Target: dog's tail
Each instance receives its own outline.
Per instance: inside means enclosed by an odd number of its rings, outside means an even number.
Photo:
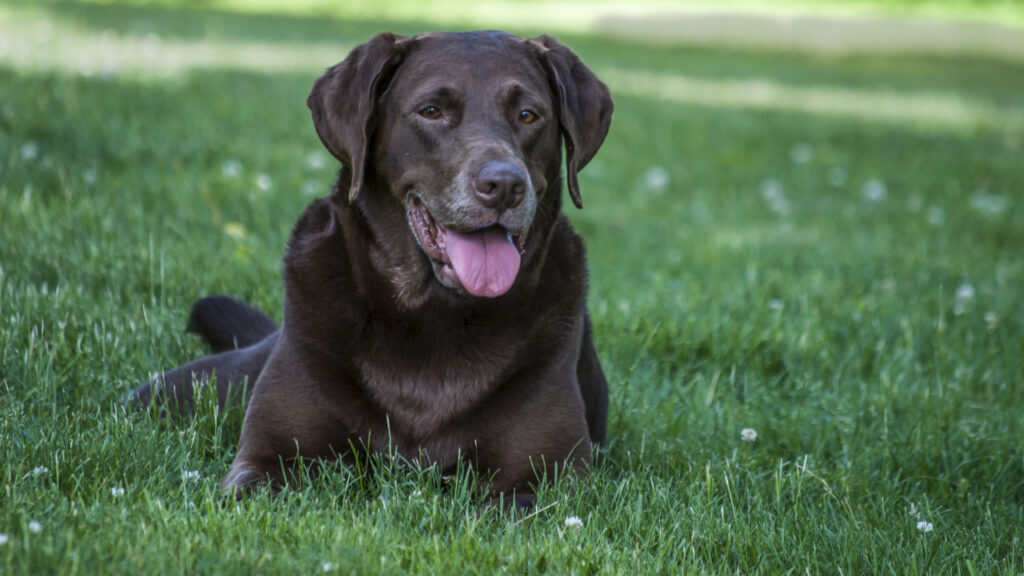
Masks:
[[[263,340],[277,329],[277,325],[266,315],[241,300],[223,295],[215,295],[202,298],[193,305],[186,330],[200,336],[210,347],[213,353],[218,353],[247,347]]]

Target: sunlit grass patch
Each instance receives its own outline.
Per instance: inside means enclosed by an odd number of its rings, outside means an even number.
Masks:
[[[201,39],[160,36],[155,25],[152,32],[134,33],[112,27],[100,30],[92,29],[61,17],[59,12],[0,6],[4,18],[0,25],[0,60],[17,69],[28,70],[52,69],[65,73],[105,77],[118,76],[149,79],[176,76],[195,70],[210,69],[237,69],[271,73],[323,69],[346,53],[354,44],[341,42],[297,43],[219,38],[214,31]]]
[[[959,94],[860,89],[825,85],[791,85],[766,78],[729,79],[715,80],[638,70],[602,69],[604,79],[620,93],[667,101],[717,107],[744,108],[851,117],[866,121],[961,129],[981,127],[1018,133],[1024,129],[1024,108],[994,106],[988,102],[968,99]]]

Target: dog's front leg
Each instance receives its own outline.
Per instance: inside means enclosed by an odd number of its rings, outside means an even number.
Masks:
[[[574,373],[573,369],[561,370],[529,385],[514,383],[507,387],[508,392],[517,395],[514,413],[509,413],[506,408],[513,403],[495,402],[492,409],[504,412],[501,418],[484,415],[480,421],[490,423],[481,430],[476,453],[478,470],[483,474],[493,473],[489,487],[491,492],[499,495],[488,500],[487,505],[495,505],[502,501],[504,506],[527,510],[537,502],[533,486],[542,479],[552,480],[557,475],[569,474],[578,477],[585,477],[590,473],[593,445],[589,437],[584,405]]]
[[[347,436],[334,409],[336,399],[327,397],[324,391],[332,388],[317,382],[285,346],[281,346],[271,357],[262,375],[256,383],[244,420],[238,450],[230,470],[221,481],[221,487],[226,492],[240,498],[266,485],[277,488],[283,486],[296,470],[292,468],[298,458],[308,461],[336,458],[335,448],[342,450],[347,447]]]

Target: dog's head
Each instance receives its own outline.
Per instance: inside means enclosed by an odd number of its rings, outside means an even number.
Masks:
[[[569,193],[576,206],[582,207],[576,173],[594,156],[608,132],[613,105],[607,89],[569,49],[547,36],[526,40],[498,32],[432,33],[407,38],[384,33],[353,50],[348,57],[317,80],[307,101],[320,139],[351,173],[350,189],[336,191],[355,203],[361,194],[387,194],[392,206],[401,207],[412,239],[429,263],[435,278],[446,287],[480,297],[497,297],[510,290],[517,276],[522,254],[536,243],[526,243],[539,206],[560,192],[561,147],[564,142]]]

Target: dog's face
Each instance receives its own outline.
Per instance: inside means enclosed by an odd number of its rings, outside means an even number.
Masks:
[[[580,204],[575,172],[592,157],[606,134],[610,121],[611,101],[606,89],[569,50],[547,37],[527,41],[502,33],[428,34],[405,39],[384,34],[357,49],[316,83],[309,102],[321,140],[354,173],[349,198],[354,201],[366,181],[373,194],[388,193],[404,215],[410,237],[424,256],[434,277],[445,287],[477,297],[497,297],[507,292],[515,282],[538,207],[547,194],[558,194],[560,189],[561,143],[565,139],[573,200]]]
[[[503,35],[467,37],[455,51],[445,37],[423,37],[402,63],[381,101],[372,161],[376,173],[388,174],[391,195],[405,206],[409,228],[432,267],[435,277],[445,286],[477,296],[492,297],[505,293],[514,282],[539,200],[551,182],[557,182],[561,158],[559,127],[547,75],[526,42]]]

